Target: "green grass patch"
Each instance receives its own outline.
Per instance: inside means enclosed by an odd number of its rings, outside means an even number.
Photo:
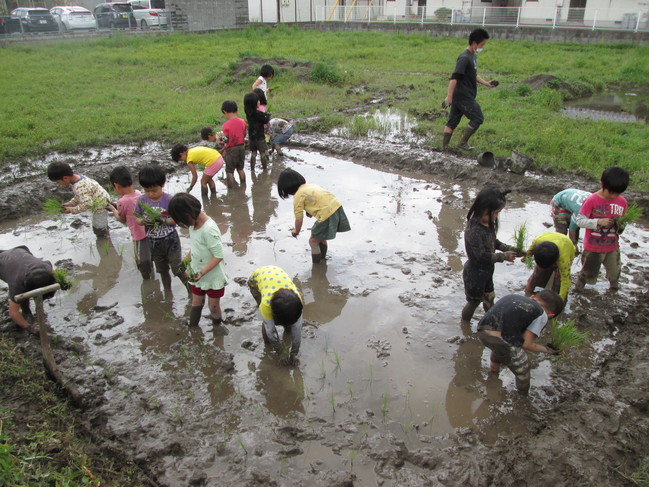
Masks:
[[[299,120],[298,131],[327,131],[349,122],[348,110],[368,112],[369,100],[380,100],[379,106],[389,105],[418,118],[418,131],[425,133],[427,145],[437,145],[446,117],[440,108],[457,55],[466,47],[465,39],[433,37],[423,34],[397,34],[377,32],[320,32],[281,25],[276,28],[254,25],[242,30],[203,34],[174,33],[152,37],[132,38],[119,35],[95,40],[54,42],[36,46],[11,46],[3,48],[3,68],[0,74],[4,116],[0,121],[0,165],[4,167],[28,159],[36,159],[54,151],[73,152],[84,148],[155,140],[167,144],[198,141],[201,126],[220,125],[225,121],[219,109],[223,101],[230,99],[240,104],[260,70],[258,64],[242,67],[243,61],[254,56],[273,64],[273,59],[283,60],[269,86],[276,87],[269,100],[273,116]],[[567,119],[559,113],[565,93],[549,86],[536,92],[521,82],[540,73],[556,76],[582,94],[610,87],[648,91],[649,69],[637,60],[649,58],[649,46],[554,43],[490,40],[480,58],[480,76],[501,81],[495,89],[479,88],[478,98],[487,120],[474,137],[475,144],[503,156],[515,149],[534,156],[538,165],[598,178],[604,168],[620,164],[632,173],[631,189],[649,191],[649,141],[646,124]],[[307,63],[307,73],[298,75],[296,65]]]

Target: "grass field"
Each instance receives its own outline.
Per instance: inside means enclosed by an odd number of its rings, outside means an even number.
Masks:
[[[0,165],[13,164],[54,151],[70,152],[86,147],[154,140],[168,143],[197,141],[201,126],[224,123],[219,110],[223,100],[234,99],[240,105],[256,76],[253,69],[241,73],[240,61],[252,57],[313,63],[307,77],[299,77],[290,69],[279,69],[269,85],[277,87],[269,103],[272,114],[291,119],[320,115],[318,120],[297,125],[299,131],[323,131],[343,124],[351,119],[343,110],[364,107],[369,111],[379,108],[367,102],[375,97],[413,115],[419,121],[415,130],[430,146],[438,146],[445,119],[440,107],[456,57],[467,44],[463,39],[434,38],[424,35],[369,32],[342,33],[307,31],[281,26],[276,28],[253,26],[243,30],[197,35],[179,34],[132,38],[120,36],[81,42],[67,41],[38,46],[19,46],[2,49],[3,68],[0,77],[3,108],[0,123]],[[645,124],[565,119],[558,111],[564,99],[561,92],[547,88],[532,92],[519,83],[537,74],[551,74],[584,92],[614,87],[649,91],[649,46],[554,44],[492,40],[479,57],[482,77],[501,81],[497,89],[481,89],[478,96],[487,120],[473,140],[479,148],[488,149],[498,155],[509,155],[512,148],[533,155],[540,165],[598,177],[605,166],[621,165],[632,171],[632,189],[649,191],[649,127]]]

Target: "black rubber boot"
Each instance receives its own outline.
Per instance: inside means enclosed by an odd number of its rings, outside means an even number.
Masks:
[[[328,247],[328,245],[321,242],[319,244],[321,260],[325,260],[326,258]]]
[[[462,138],[458,147],[461,149],[466,150],[470,150],[474,149],[474,147],[468,145],[468,141],[472,135],[476,132],[476,130],[469,126],[467,126],[464,131]]]
[[[442,148],[443,150],[447,149],[448,145],[453,134],[452,132],[450,133],[443,133],[443,139]]]
[[[189,320],[187,321],[187,325],[191,327],[194,327],[198,326],[201,318],[201,314],[203,306],[192,306],[191,308]]]

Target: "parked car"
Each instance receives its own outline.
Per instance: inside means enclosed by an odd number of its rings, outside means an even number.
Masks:
[[[126,2],[112,2],[110,3],[101,3],[96,6],[93,13],[99,28],[106,27],[113,29],[116,28],[133,28],[137,27],[137,23],[133,14],[132,8],[130,4]]]
[[[74,30],[90,29],[92,30],[97,29],[97,23],[91,11],[83,7],[77,6],[56,6],[50,9],[50,12],[59,26],[59,30],[62,32]]]
[[[24,8],[23,7],[14,9],[11,13],[11,17],[20,21],[21,31],[26,33],[31,32],[58,32],[58,25],[48,10],[44,8],[32,7],[34,8]]]
[[[0,35],[2,34],[21,33],[20,20],[16,18],[13,18],[9,15],[0,16]]]
[[[169,23],[169,16],[167,10],[165,10],[165,0],[129,0],[133,10],[134,15],[139,27],[143,29],[151,27],[167,27]]]

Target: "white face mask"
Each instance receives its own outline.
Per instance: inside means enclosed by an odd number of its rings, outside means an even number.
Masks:
[[[482,52],[483,50],[483,48],[478,48],[477,47],[476,52]]]

